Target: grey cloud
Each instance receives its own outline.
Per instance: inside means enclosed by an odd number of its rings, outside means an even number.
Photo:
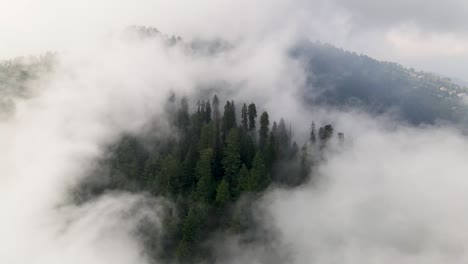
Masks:
[[[395,26],[404,23],[413,23],[425,31],[446,33],[449,32],[461,32],[466,33],[468,28],[464,22],[468,12],[468,4],[464,0],[435,1],[425,1],[421,0],[403,1],[398,0],[394,1],[384,1],[354,0],[348,1],[336,0],[337,5],[343,7],[350,13],[351,21],[355,23],[357,28],[385,28]]]

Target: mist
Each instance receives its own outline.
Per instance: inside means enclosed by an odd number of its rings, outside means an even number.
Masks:
[[[222,101],[232,98],[237,102],[258,102],[260,110],[268,109],[274,119],[287,118],[296,128],[295,139],[300,140],[307,135],[310,122],[314,120],[321,124],[332,123],[346,134],[346,145],[332,150],[314,172],[310,182],[293,190],[272,186],[256,204],[258,221],[275,239],[263,245],[244,245],[239,238],[221,234],[212,241],[223,240],[227,244],[215,243],[219,263],[385,263],[443,262],[463,263],[467,261],[465,231],[468,220],[466,205],[468,140],[455,128],[441,125],[414,127],[397,120],[389,113],[376,117],[357,110],[312,109],[302,103],[300,91],[307,80],[302,66],[288,56],[289,49],[298,38],[327,39],[361,49],[362,36],[373,33],[367,30],[350,42],[346,42],[348,31],[342,27],[348,21],[345,9],[317,1],[241,1],[237,3],[205,1],[196,4],[141,1],[137,3],[122,1],[118,5],[110,1],[65,3],[50,0],[41,2],[1,2],[0,10],[9,10],[12,15],[2,16],[0,29],[8,36],[0,49],[0,57],[7,58],[58,50],[52,72],[27,85],[36,92],[31,97],[14,99],[14,111],[0,121],[0,216],[0,263],[152,263],[138,234],[138,225],[149,220],[158,230],[169,201],[143,193],[111,192],[78,206],[70,198],[73,189],[85,179],[105,152],[105,148],[125,133],[138,134],[157,122],[156,134],[167,135],[172,133],[164,107],[170,95],[196,97],[214,87]],[[168,46],[161,36],[145,39],[124,34],[124,29],[131,24],[153,25],[167,35],[181,35],[184,41]],[[233,46],[214,55],[198,54],[189,47],[189,41],[198,39],[222,39]],[[310,15],[323,10],[332,10],[330,19]],[[20,23],[12,23],[18,14],[31,18]],[[79,19],[84,13],[90,15],[85,19]]]
[[[260,245],[256,248],[243,245],[238,238],[232,238],[220,252],[223,257],[232,251],[231,259],[221,261],[231,263],[326,263],[439,263],[446,262],[463,264],[466,260],[466,236],[464,232],[467,218],[466,211],[466,171],[467,139],[456,131],[450,129],[434,127],[417,128],[400,125],[390,128],[381,120],[369,119],[361,115],[352,120],[357,132],[341,151],[329,156],[327,162],[320,167],[314,176],[316,180],[295,190],[272,189],[258,205],[259,221],[270,229],[276,239],[275,243],[268,243],[267,247]]]

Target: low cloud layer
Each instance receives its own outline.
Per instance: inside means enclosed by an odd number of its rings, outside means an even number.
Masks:
[[[468,260],[466,233],[468,218],[466,203],[468,183],[466,172],[468,168],[466,164],[468,141],[456,131],[442,128],[415,128],[400,126],[390,128],[380,122],[357,115],[354,121],[354,134],[339,153],[332,154],[314,175],[314,182],[295,190],[273,190],[265,196],[258,206],[262,213],[258,216],[265,227],[270,229],[277,240],[265,246],[244,246],[235,239],[226,244],[225,250],[236,252],[225,262],[234,263],[244,263],[247,259],[251,263],[437,263],[464,263]]]
[[[129,0],[111,1],[106,0],[92,1],[88,0],[67,2],[52,0],[33,1],[29,0],[12,1],[4,0],[0,2],[0,29],[3,33],[0,45],[0,58],[42,53],[48,50],[61,51],[89,45],[89,39],[101,38],[102,35],[118,32],[121,28],[133,24],[154,26],[167,33],[181,35],[187,38],[208,37],[220,37],[233,41],[249,38],[253,36],[267,36],[279,31],[286,31],[290,34],[327,42],[381,59],[400,62],[406,65],[463,79],[468,79],[466,73],[456,70],[468,66],[462,61],[457,61],[456,67],[440,67],[441,64],[449,66],[454,63],[453,52],[457,51],[456,56],[468,56],[468,50],[456,48],[465,46],[468,32],[464,21],[468,11],[468,5],[463,0],[437,1],[377,1],[357,0],[349,1],[335,0],[331,1],[317,0],[310,1],[298,0],[216,1],[204,0],[193,3],[181,0],[169,1]],[[407,52],[416,46],[427,47],[414,53]],[[406,41],[395,41],[402,38]]]
[[[32,84],[37,92],[33,97],[15,99],[15,110],[0,123],[0,141],[2,161],[0,165],[0,204],[4,209],[1,215],[0,262],[11,263],[147,263],[147,257],[137,233],[140,221],[152,221],[157,229],[161,218],[164,201],[136,194],[112,193],[84,205],[75,205],[70,201],[72,189],[79,184],[95,165],[96,160],[103,155],[105,146],[114,141],[123,133],[138,133],[157,122],[157,129],[151,132],[163,135],[169,133],[163,108],[171,93],[188,96],[197,95],[206,84],[222,82],[228,84],[226,90],[219,90],[220,96],[230,94],[230,98],[250,100],[257,97],[264,106],[282,105],[291,109],[283,114],[291,116],[302,108],[295,105],[294,90],[279,90],[285,87],[298,87],[302,81],[300,68],[287,58],[285,43],[256,42],[258,46],[241,45],[227,53],[212,57],[193,53],[185,43],[167,45],[159,36],[144,40],[121,34],[106,39],[93,46],[57,54],[54,71],[43,80],[37,80]]]

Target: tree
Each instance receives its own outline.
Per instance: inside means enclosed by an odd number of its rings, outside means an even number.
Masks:
[[[181,166],[177,160],[172,155],[168,155],[167,157],[163,159],[161,167],[161,178],[160,185],[163,186],[163,189],[166,193],[175,194],[182,188],[183,183],[181,179],[183,175],[182,173]]]
[[[227,135],[232,128],[236,127],[236,123],[235,106],[233,101],[231,102],[227,101],[224,109],[223,122],[223,133],[224,137],[227,136]]]
[[[308,176],[310,172],[311,163],[307,146],[305,143],[304,145],[301,149],[300,161],[300,165],[299,178],[301,182],[305,180]]]
[[[240,168],[241,164],[240,153],[239,138],[239,134],[237,128],[232,128],[226,140],[226,146],[224,149],[224,157],[222,161],[223,166],[225,174],[225,179],[226,177],[230,183],[234,179],[238,172]]]
[[[273,164],[277,157],[277,142],[275,134],[272,132],[270,132],[267,145],[265,151],[265,161],[268,168],[271,169]]]
[[[287,154],[289,149],[290,139],[285,123],[285,121],[281,118],[278,128],[278,139],[279,151],[282,157],[284,158]]]
[[[139,184],[144,183],[145,179],[143,172],[144,165],[148,157],[148,154],[143,147],[135,137],[129,136],[128,135],[123,137],[116,148],[112,166],[113,171],[113,183],[117,186],[121,186],[126,185],[126,178],[134,182]]]
[[[200,151],[200,158],[196,165],[195,172],[196,176],[198,179],[196,190],[196,197],[198,201],[205,203],[209,203],[212,197],[214,189],[214,179],[212,174],[212,170],[213,152],[212,148],[208,148]]]
[[[213,100],[213,118],[215,122],[220,120],[221,116],[219,115],[221,115],[219,107],[219,100],[217,96],[218,95],[214,95]]]
[[[202,128],[202,129],[198,145],[199,149],[202,150],[208,148],[212,148],[215,144],[215,128],[214,128],[212,123],[208,123],[210,124],[205,124]]]
[[[249,178],[247,182],[247,190],[250,191],[258,191],[264,188],[268,185],[270,181],[267,175],[267,172],[263,156],[260,152],[257,152],[253,162],[252,168],[250,172]]]
[[[314,122],[312,122],[311,127],[310,137],[310,141],[314,146],[315,144],[317,139],[316,136],[316,131],[315,133],[316,127]]]
[[[254,131],[256,126],[256,122],[257,112],[256,107],[254,103],[251,103],[248,107],[248,123],[249,131]]]
[[[176,125],[181,131],[186,132],[188,131],[188,128],[190,124],[190,116],[188,112],[188,108],[189,109],[187,100],[184,96],[181,101],[181,107],[178,112],[177,116]]]
[[[333,129],[332,125],[329,124],[325,126],[320,128],[319,131],[319,136],[321,143],[321,148],[325,147],[325,146],[330,139],[332,138],[334,129]]]
[[[247,106],[244,102],[241,112],[241,126],[244,131],[248,131],[248,113]]]
[[[228,181],[225,180],[227,179],[223,179],[218,186],[216,192],[216,197],[215,201],[217,205],[217,206],[221,207],[225,205],[230,199],[230,189]]]
[[[191,208],[188,213],[182,224],[182,237],[176,250],[176,255],[179,261],[185,262],[194,257],[194,249],[195,243],[198,239],[200,234],[201,224],[200,214],[195,208]]]
[[[265,111],[261,114],[260,120],[259,139],[259,149],[263,151],[264,151],[268,141],[269,125],[269,117],[267,112]]]
[[[249,181],[250,173],[246,165],[244,164],[243,163],[237,178],[236,176],[236,178],[233,195],[236,197],[238,197],[242,192],[249,191],[249,184],[248,186]]]
[[[210,123],[211,121],[211,108],[210,101],[207,101],[205,104],[204,121],[206,123]]]

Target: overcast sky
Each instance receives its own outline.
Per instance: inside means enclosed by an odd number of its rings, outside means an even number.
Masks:
[[[278,0],[237,1],[217,0],[184,1],[180,0],[161,1],[141,0],[0,0],[0,58],[41,53],[48,50],[64,50],[75,47],[90,44],[90,40],[119,30],[128,25],[134,24],[155,26],[165,33],[180,35],[187,38],[202,36],[210,37],[219,36],[232,40],[252,36],[267,36],[278,30],[285,30],[313,39],[331,43],[343,48],[372,56],[379,59],[399,62],[406,66],[410,66],[468,80],[468,73],[463,69],[468,67],[468,24],[464,21],[468,15],[468,1],[460,0],[447,0],[443,1],[427,0]]]

